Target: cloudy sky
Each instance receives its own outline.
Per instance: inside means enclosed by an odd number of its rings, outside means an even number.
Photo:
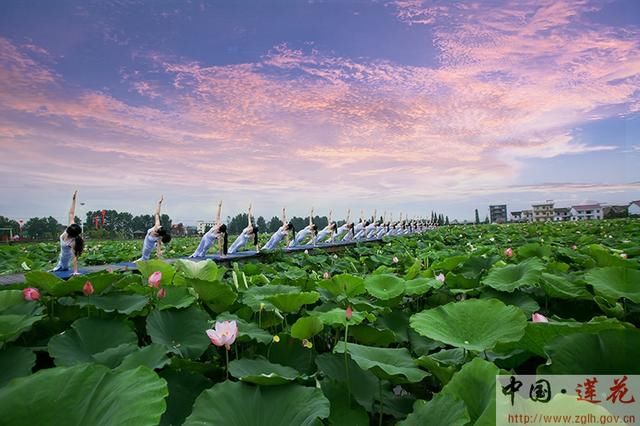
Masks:
[[[252,200],[255,214],[270,216],[286,205],[290,214],[305,214],[312,205],[320,216],[333,208],[335,216],[343,216],[347,209],[419,215],[435,210],[460,219],[472,219],[475,207],[483,214],[491,203],[505,203],[513,211],[550,198],[563,207],[589,200],[616,203],[640,199],[640,1],[522,0],[464,2],[416,0],[202,1],[42,1],[2,0],[0,11],[0,214],[14,218],[48,215],[64,218],[72,189],[78,188],[86,209],[112,208],[150,214],[159,195],[165,194],[166,210],[175,220],[190,223],[213,215],[217,200],[224,199],[224,215],[239,213]]]

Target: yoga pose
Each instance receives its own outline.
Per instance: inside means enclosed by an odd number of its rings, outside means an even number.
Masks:
[[[375,237],[377,233],[378,224],[376,218],[377,211],[378,210],[374,209],[374,214],[371,223],[365,227],[364,232],[364,238],[366,239],[370,239]]]
[[[256,252],[259,252],[258,239],[259,230],[257,226],[253,225],[252,220],[252,206],[250,203],[247,216],[248,220],[247,228],[246,226],[242,232],[237,238],[227,252],[230,254],[235,254],[240,248],[247,244],[253,236],[253,243],[256,249]]]
[[[171,234],[161,225],[160,218],[161,207],[163,200],[163,196],[162,196],[158,203],[155,213],[155,222],[153,227],[148,230],[143,243],[142,256],[136,261],[149,260],[153,249],[156,248],[158,258],[162,258],[162,244],[168,244],[171,240]]]
[[[292,223],[287,223],[285,210],[283,207],[281,222],[282,220],[282,226],[273,234],[269,240],[262,249],[272,250],[276,248],[280,243],[284,239],[286,239],[287,246],[288,244],[289,232],[292,232],[294,239],[296,235],[295,229]]]
[[[332,243],[334,242],[335,233],[337,232],[338,228],[336,223],[332,221],[332,210],[330,210],[329,215],[328,221],[328,225],[315,236],[311,241],[312,244],[320,243],[327,239]]]
[[[221,213],[222,201],[219,201],[216,218],[213,227],[206,232],[203,236],[198,247],[192,255],[190,256],[191,258],[204,257],[211,246],[216,239],[218,243],[218,251],[220,255],[226,255],[227,253],[228,238],[226,225],[221,223]]]
[[[364,238],[365,232],[365,228],[370,225],[369,221],[364,219],[363,211],[361,209],[361,217],[359,223],[355,225],[354,230],[354,235],[352,239],[355,240],[360,240]]]
[[[65,231],[59,237],[60,246],[61,250],[58,263],[57,264],[53,271],[67,271],[69,268],[69,263],[73,262],[73,274],[75,275],[79,274],[78,269],[78,263],[77,258],[82,254],[84,246],[84,242],[81,235],[82,231],[81,227],[75,223],[75,211],[77,195],[77,189],[73,195],[71,205],[68,216],[68,225]]]
[[[294,247],[302,245],[304,241],[311,236],[317,235],[318,231],[317,225],[313,224],[313,216],[314,210],[312,207],[311,212],[309,219],[309,225],[308,225],[297,233],[293,241],[292,240],[288,247]]]
[[[353,233],[354,224],[350,221],[350,214],[351,212],[349,208],[347,217],[345,223],[339,227],[338,227],[333,236],[334,240],[339,239],[337,238],[343,237],[344,234],[349,233]]]

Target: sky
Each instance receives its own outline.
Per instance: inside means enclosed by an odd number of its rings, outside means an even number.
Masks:
[[[503,0],[499,1],[357,0],[268,1],[3,0],[0,11],[0,214],[16,219],[48,215],[64,220],[73,189],[79,189],[80,210],[112,209],[151,214],[161,193],[165,196],[164,210],[177,222],[191,223],[214,216],[218,200],[223,200],[223,216],[234,216],[252,203],[254,214],[270,218],[286,206],[289,215],[326,214],[332,209],[334,218],[373,212],[427,216],[434,210],[460,220],[473,219],[476,207],[484,217],[490,204],[507,204],[509,211],[529,208],[531,204],[549,199],[562,207],[593,201],[621,204],[640,199],[640,3],[636,0]]]

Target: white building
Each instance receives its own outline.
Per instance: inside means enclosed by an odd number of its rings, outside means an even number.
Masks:
[[[603,219],[603,207],[599,204],[592,204],[590,205],[586,205],[572,206],[571,211],[571,221],[584,220],[590,220]]]
[[[556,221],[567,221],[571,220],[571,209],[569,208],[554,208],[554,213],[553,220]]]
[[[532,205],[533,211],[533,222],[549,221],[553,220],[554,216],[554,204],[551,200],[547,200],[545,203]]]
[[[633,216],[640,215],[640,200],[636,200],[638,201],[632,201],[629,206],[628,208],[628,212],[629,216]]]
[[[205,233],[207,229],[209,229],[214,226],[215,223],[212,221],[197,221],[196,225],[197,233],[199,234],[203,234]]]

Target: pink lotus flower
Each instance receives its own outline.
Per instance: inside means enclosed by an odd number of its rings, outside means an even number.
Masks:
[[[508,248],[504,251],[504,255],[508,257],[512,257],[513,255],[513,249],[510,247]]]
[[[349,306],[348,305],[345,311],[346,319],[349,320],[352,318],[353,312],[352,308]]]
[[[398,263],[399,261],[398,257],[394,256],[392,260],[394,264],[395,263]]]
[[[158,292],[157,293],[157,297],[158,299],[162,299],[162,298],[166,297],[166,290],[164,288],[160,288]]]
[[[157,272],[154,272],[149,276],[148,281],[149,286],[156,288],[160,288],[160,282],[162,278],[162,273],[159,271],[155,271]]]
[[[325,279],[330,279],[330,275],[329,272],[324,272],[323,277]]]
[[[441,273],[435,277],[436,280],[444,283],[445,282],[445,278],[444,274]]]
[[[213,344],[219,347],[225,346],[228,351],[230,349],[230,345],[234,343],[236,339],[238,332],[238,328],[235,320],[231,321],[216,322],[215,326],[215,330],[211,329],[206,330],[207,335]]]
[[[82,289],[83,292],[85,296],[89,296],[94,293],[94,288],[90,281],[86,281]]]
[[[30,287],[28,288],[23,289],[23,296],[25,300],[30,301],[36,301],[40,299],[40,295],[39,290],[35,288]]]
[[[533,313],[532,316],[532,322],[537,323],[547,323],[549,322],[547,318],[541,314],[537,313]]]

